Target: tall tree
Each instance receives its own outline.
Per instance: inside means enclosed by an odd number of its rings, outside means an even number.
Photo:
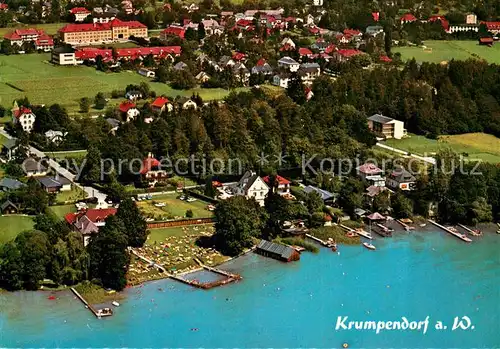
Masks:
[[[149,232],[147,229],[147,224],[142,214],[136,204],[132,199],[128,198],[122,201],[121,201],[116,215],[124,224],[126,228],[126,234],[128,238],[128,245],[132,247],[142,247],[146,241]]]

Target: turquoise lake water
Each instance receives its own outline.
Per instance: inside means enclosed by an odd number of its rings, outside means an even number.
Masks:
[[[360,246],[340,246],[340,255],[323,248],[319,254],[303,253],[300,262],[286,264],[252,254],[225,265],[224,269],[240,272],[244,277],[243,281],[207,291],[195,289],[171,280],[164,280],[129,289],[127,297],[111,318],[98,320],[67,292],[58,293],[55,301],[48,300],[48,292],[24,292],[0,295],[0,347],[299,347],[340,347],[345,342],[352,348],[390,347],[394,348],[413,347],[461,348],[480,347],[500,347],[500,235],[489,234],[469,245],[441,232],[417,233],[397,233],[393,238],[374,240],[378,251],[370,251]],[[405,316],[411,321],[420,321],[430,316],[430,327],[426,335],[416,331],[387,331],[376,334],[372,331],[334,330],[338,316],[349,316],[350,320],[396,321]],[[466,315],[472,320],[474,329],[451,331],[453,317]],[[435,330],[434,323],[439,320],[448,326],[448,330]]]

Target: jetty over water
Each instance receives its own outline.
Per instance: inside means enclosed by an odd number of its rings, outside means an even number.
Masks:
[[[362,229],[354,229],[349,227],[342,224],[339,224],[340,227],[347,231],[358,235],[367,239],[371,240],[373,239],[370,233],[365,231]]]
[[[98,318],[105,317],[113,315],[113,313],[112,309],[108,308],[98,309],[95,308],[84,299],[75,288],[71,287],[71,290],[75,295],[85,306],[88,309]]]
[[[464,234],[462,234],[457,231],[452,230],[432,220],[428,220],[430,223],[442,229],[452,235],[458,238],[463,241],[468,243],[472,242],[472,239],[471,239]]]
[[[239,274],[235,274],[216,268],[204,265],[199,259],[195,257],[194,260],[202,267],[197,271],[204,270],[216,274],[224,276],[224,279],[217,280],[208,282],[201,282],[196,279],[192,280],[184,278],[179,275],[169,275],[170,278],[197,288],[205,289],[209,289],[227,284],[242,279],[242,278]]]

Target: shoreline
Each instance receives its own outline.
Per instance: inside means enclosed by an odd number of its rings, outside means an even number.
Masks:
[[[123,291],[116,292],[109,294],[115,296],[109,298],[123,299],[127,298],[126,292],[130,289],[135,288],[142,287],[146,284],[171,278],[167,273],[159,273],[160,277],[156,277],[136,283],[128,285]],[[70,288],[85,285],[85,283],[81,283],[76,285],[55,289],[45,288],[29,292],[42,292],[56,294],[62,292],[70,292]],[[480,223],[477,227],[482,230],[484,234],[489,234],[496,235],[497,226],[496,223],[490,222],[492,223]],[[217,264],[215,264],[211,267],[222,267],[223,269],[224,264],[228,263],[253,252],[255,250],[255,246],[237,255],[230,258]],[[416,226],[413,232],[420,233],[442,232],[441,231],[429,223],[424,227]],[[203,267],[189,270],[174,274],[177,276],[182,276],[203,270]],[[396,227],[395,232],[398,233],[412,234],[403,230],[398,222],[394,221],[390,223]],[[94,302],[88,302],[94,305],[101,305],[111,303],[111,300],[107,299],[103,299],[102,301]],[[11,294],[11,291],[0,289],[0,294]],[[102,287],[98,289],[105,291]],[[354,245],[344,245],[347,246],[356,246]],[[321,246],[321,248],[326,248],[328,247]],[[376,238],[382,240],[385,238]],[[27,290],[19,290],[23,292]],[[100,286],[94,285],[94,286],[98,287]]]

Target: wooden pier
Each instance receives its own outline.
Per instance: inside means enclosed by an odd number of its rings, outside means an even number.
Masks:
[[[395,221],[397,222],[401,225],[402,225],[405,230],[409,232],[410,231],[415,229],[414,227],[410,226],[407,224],[398,219]]]
[[[436,222],[432,220],[428,220],[430,223],[442,229],[452,235],[458,238],[463,241],[469,243],[473,241],[465,235],[458,232],[456,232]]]
[[[85,306],[88,309],[98,318],[105,317],[113,315],[112,309],[108,308],[101,309],[97,309],[95,308],[84,299],[75,288],[71,287],[71,290],[75,295]]]
[[[367,239],[371,240],[373,239],[370,233],[365,231],[362,229],[354,229],[349,227],[342,224],[339,224],[340,227],[347,231],[358,235]]]
[[[457,225],[459,226],[471,234],[471,235],[476,236],[482,236],[482,234],[480,231],[478,234],[478,232],[471,229],[464,225],[460,224]]]

